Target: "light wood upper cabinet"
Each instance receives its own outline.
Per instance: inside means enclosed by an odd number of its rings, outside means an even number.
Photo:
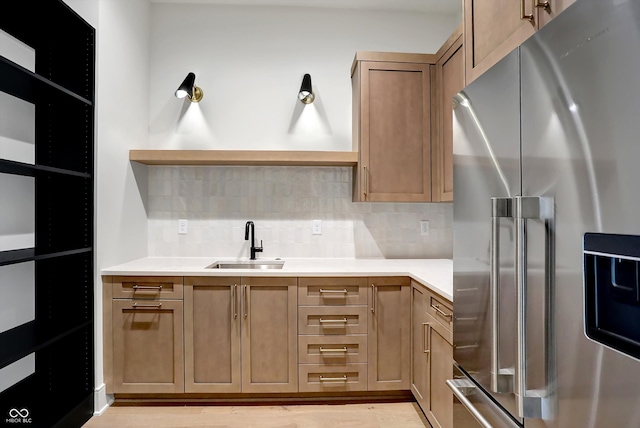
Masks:
[[[548,7],[543,7],[545,0],[496,0],[492,1],[476,0],[464,0],[464,21],[466,72],[466,84],[470,83],[496,63],[576,0],[548,0]]]
[[[241,393],[240,335],[239,288],[241,283],[239,277],[222,278],[214,277],[185,277],[184,290],[185,393],[212,392]]]
[[[242,391],[255,393],[264,392],[298,392],[297,313],[297,278],[243,278],[241,299],[242,327],[241,337],[242,345]]]
[[[369,278],[370,284],[370,310],[368,336],[368,387],[369,391],[382,390],[410,390],[410,337],[411,333],[410,304],[411,295],[409,278],[403,277],[381,277],[379,278]]]
[[[358,52],[352,70],[353,106],[353,150],[359,152],[359,163],[354,169],[354,184],[353,201],[418,202],[431,201],[431,124],[432,120],[431,93],[435,55]]]
[[[438,52],[438,61],[435,66],[436,74],[435,92],[436,96],[435,106],[437,113],[436,118],[436,130],[432,146],[433,167],[432,194],[433,201],[453,201],[453,116],[452,102],[453,96],[463,89],[465,85],[464,53],[463,44],[462,26],[460,25]]]

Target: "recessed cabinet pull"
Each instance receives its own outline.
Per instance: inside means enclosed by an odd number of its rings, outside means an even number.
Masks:
[[[444,312],[440,307],[438,304],[432,304],[431,307],[438,313],[444,317],[446,317],[450,319],[452,318],[452,314]]]
[[[347,376],[346,374],[341,377],[324,377],[321,375],[319,376],[320,382],[346,382],[347,380]]]
[[[321,324],[328,323],[340,323],[345,324],[347,323],[347,319],[346,317],[340,320],[325,320],[321,318],[320,317],[319,321]]]
[[[347,347],[339,348],[331,348],[325,349],[327,348],[320,347],[319,350],[319,352],[324,353],[337,353],[335,352],[343,353],[347,353]]]
[[[159,308],[163,305],[161,303],[155,304],[143,304],[133,303],[132,307],[135,309],[146,309],[155,308]]]
[[[347,289],[339,290],[329,290],[321,289],[320,288],[319,293],[324,294],[347,294],[348,292],[348,290]]]
[[[155,286],[144,286],[136,284],[135,284],[131,287],[135,290],[141,289],[150,290],[156,290],[161,291],[163,287],[161,286],[163,285]]]

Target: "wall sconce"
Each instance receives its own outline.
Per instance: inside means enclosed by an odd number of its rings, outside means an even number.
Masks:
[[[177,90],[176,89],[175,95],[177,98],[181,98],[188,97],[189,101],[197,103],[203,98],[203,92],[200,87],[195,86],[195,75],[193,72],[189,72],[187,76]]]
[[[309,74],[305,74],[303,78],[298,97],[301,102],[305,104],[309,104],[313,102],[315,98],[315,96],[312,90],[311,76]]]

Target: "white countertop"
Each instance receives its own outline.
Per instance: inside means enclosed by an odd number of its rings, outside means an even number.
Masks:
[[[448,259],[363,259],[287,258],[282,269],[206,269],[207,266],[217,261],[234,261],[238,259],[208,257],[147,257],[100,270],[102,275],[171,276],[251,276],[255,277],[316,276],[408,276],[426,286],[446,299],[453,301],[452,291],[452,260]],[[256,261],[271,261],[274,259],[260,259]]]

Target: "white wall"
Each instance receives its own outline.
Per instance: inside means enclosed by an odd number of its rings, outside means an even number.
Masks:
[[[306,8],[152,3],[150,78],[150,143],[155,148],[257,149],[316,150],[351,150],[351,91],[350,70],[356,50],[435,53],[459,23],[456,15],[437,16],[418,13]],[[196,106],[175,98],[173,93],[189,71],[196,72],[196,84],[204,90],[204,99]],[[311,73],[317,101],[303,110],[296,98],[304,73]]]
[[[95,358],[96,390],[96,412],[100,412],[107,404],[103,386],[102,285],[99,273],[102,268],[147,255],[146,169],[138,165],[132,166],[128,159],[128,151],[133,146],[146,147],[148,139],[148,126],[149,24],[150,8],[148,0],[100,0],[97,45],[97,123],[96,154],[96,283],[95,296],[96,304],[95,333],[96,353]]]

